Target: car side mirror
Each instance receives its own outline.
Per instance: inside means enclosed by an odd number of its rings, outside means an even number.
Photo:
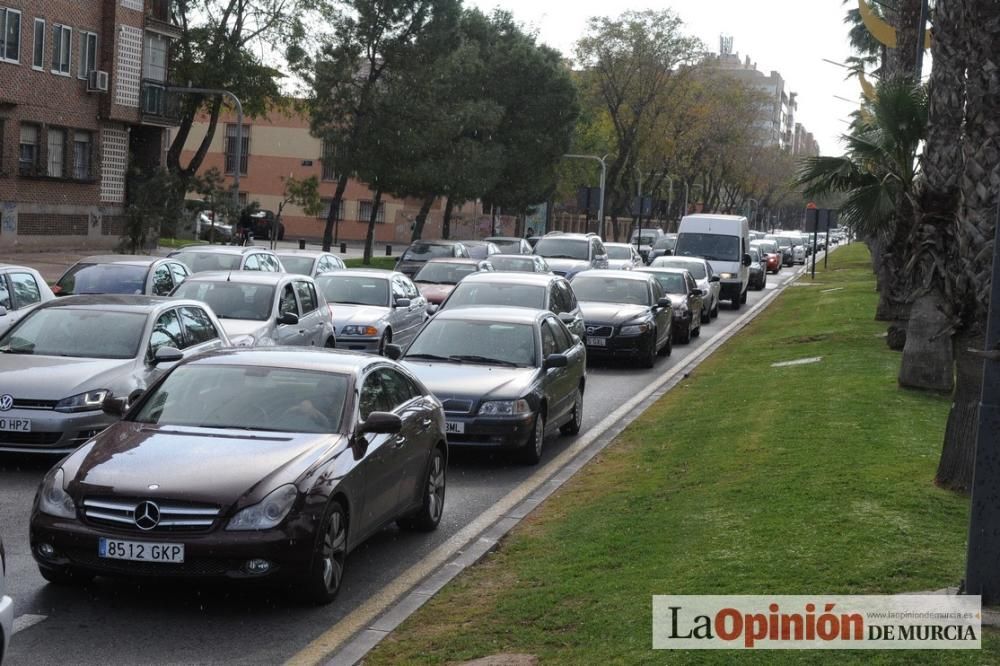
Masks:
[[[385,347],[385,356],[390,359],[395,361],[400,359],[403,354],[403,350],[401,346],[396,344],[387,344]]]
[[[409,307],[411,304],[411,300],[407,298],[399,298],[394,301],[395,307]]]
[[[164,346],[156,350],[152,362],[154,366],[165,363],[174,363],[182,360],[183,356],[182,352],[176,348],[168,346]]]
[[[662,297],[657,302],[657,307],[663,308],[672,307],[672,302],[669,297]]]
[[[102,411],[107,415],[117,418],[121,418],[127,410],[127,398],[121,397],[107,397],[102,403]]]
[[[398,415],[388,412],[372,412],[364,422],[359,425],[357,434],[362,435],[370,433],[377,434],[394,434],[399,433],[402,429],[402,423],[401,419]]]
[[[710,282],[716,282],[716,283],[721,281],[721,277],[718,275],[714,275],[710,278]]]
[[[7,308],[3,306],[0,306],[0,317],[8,315],[7,314]]]
[[[299,323],[299,318],[297,314],[289,312],[284,313],[280,314],[276,322],[281,325],[295,325]]]
[[[545,359],[543,363],[543,369],[561,368],[568,366],[568,358],[563,354],[550,354]]]
[[[752,262],[752,257],[748,254],[744,254],[743,257],[742,262],[743,266],[748,267],[750,266]]]
[[[699,288],[694,288],[696,289],[692,289],[692,294],[696,296],[702,296],[704,295],[704,291]]]

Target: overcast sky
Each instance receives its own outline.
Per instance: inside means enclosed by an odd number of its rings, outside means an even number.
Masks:
[[[605,0],[465,0],[487,12],[498,6],[511,12],[517,20],[538,33],[539,40],[572,57],[575,40],[586,30],[587,18],[594,16],[615,16],[628,9],[638,10],[671,8],[684,22],[689,32],[702,40],[709,51],[718,52],[720,33],[734,37],[733,50],[757,63],[757,68],[765,73],[776,69],[786,81],[786,90],[799,93],[797,119],[817,138],[822,154],[841,154],[838,138],[847,127],[844,121],[858,105],[836,99],[834,94],[857,101],[860,91],[856,80],[844,81],[845,70],[824,62],[823,58],[841,62],[850,55],[846,26],[842,22],[848,7],[839,0],[675,0],[655,2],[636,0],[613,2]]]

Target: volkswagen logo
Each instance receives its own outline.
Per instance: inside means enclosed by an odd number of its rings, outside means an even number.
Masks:
[[[10,410],[13,406],[14,399],[12,395],[8,394],[3,394],[5,395],[0,396],[0,411],[6,411]]]
[[[154,529],[159,524],[160,518],[160,512],[159,507],[153,502],[149,501],[145,501],[138,504],[134,510],[134,521],[137,527],[142,530],[147,531]]]

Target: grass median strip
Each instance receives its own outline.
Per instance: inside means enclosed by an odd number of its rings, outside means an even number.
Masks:
[[[345,264],[348,268],[365,268],[393,270],[397,261],[397,257],[378,256],[373,256],[369,265],[365,265],[362,258],[353,258],[344,260]]]
[[[986,634],[983,652],[774,652],[736,655],[732,652],[652,652],[651,647],[651,595],[656,594],[875,594],[930,590],[957,584],[964,568],[968,500],[933,487],[932,480],[948,408],[947,398],[904,392],[895,387],[899,358],[876,335],[885,325],[872,321],[876,300],[867,250],[854,244],[834,253],[821,281],[837,290],[792,289],[628,428],[618,440],[519,526],[497,551],[449,585],[370,654],[365,664],[442,663],[505,653],[532,654],[547,664],[672,662],[726,663],[738,657],[770,663],[815,661],[819,657],[882,663],[977,663],[1000,661],[1000,642],[992,631]],[[822,356],[822,363],[771,368],[771,363]]]

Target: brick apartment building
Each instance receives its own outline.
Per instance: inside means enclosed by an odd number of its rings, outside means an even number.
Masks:
[[[152,167],[162,163],[168,122],[163,107],[170,42],[180,34],[169,18],[169,0],[0,0],[0,249],[64,246],[114,247],[121,235],[129,169]]]

